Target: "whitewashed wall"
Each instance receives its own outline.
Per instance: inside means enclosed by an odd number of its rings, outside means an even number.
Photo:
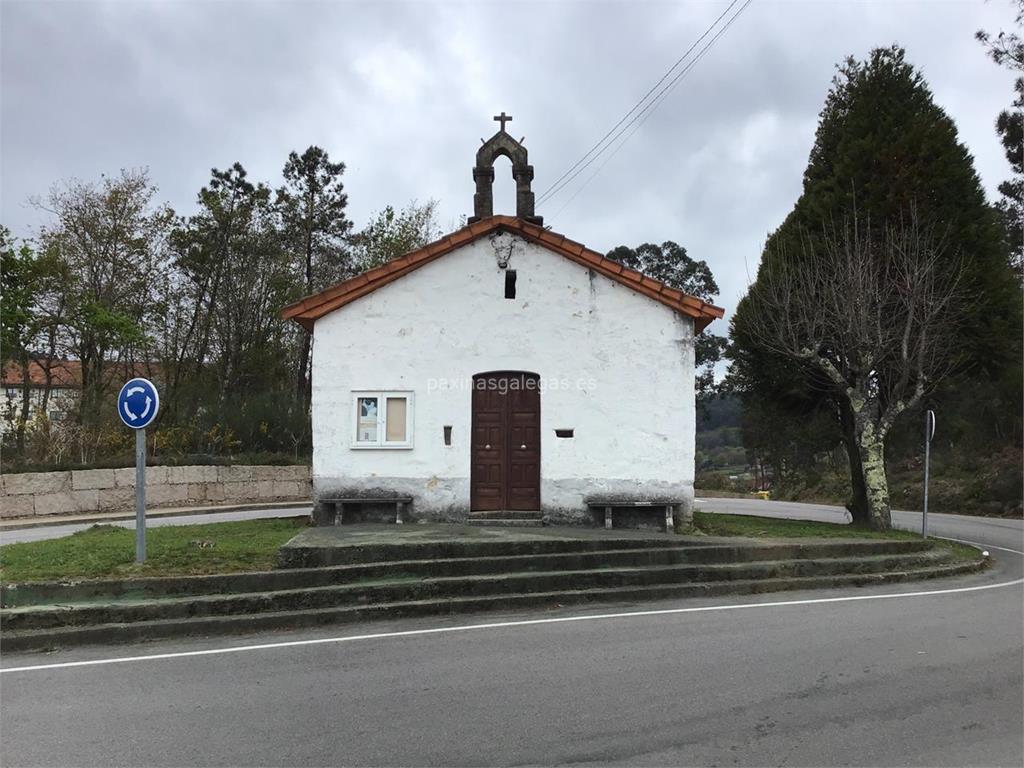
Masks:
[[[471,377],[478,372],[519,370],[537,373],[544,383],[569,383],[569,388],[547,388],[541,395],[541,494],[543,510],[556,517],[583,517],[587,495],[613,492],[634,495],[675,495],[693,503],[695,423],[693,322],[664,306],[541,247],[516,238],[509,266],[517,271],[517,297],[504,299],[505,280],[489,238],[480,239],[316,321],[313,362],[313,479],[315,496],[381,489],[413,495],[413,516],[462,519],[469,511]],[[352,449],[353,390],[410,390],[414,392],[413,449]],[[574,439],[556,438],[555,428],[574,428]],[[452,446],[444,446],[443,426],[453,426]]]
[[[21,386],[7,386],[0,393],[0,435],[14,430],[21,413],[23,390]],[[55,387],[51,389],[48,405],[48,417],[53,421],[66,418],[77,408],[80,397],[80,390],[66,387]],[[36,418],[39,414],[43,399],[44,391],[42,387],[32,387],[30,391],[29,420]]]

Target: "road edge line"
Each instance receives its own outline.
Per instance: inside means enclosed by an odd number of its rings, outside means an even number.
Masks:
[[[377,640],[451,633],[544,625],[550,624],[673,615],[690,613],[839,603],[869,600],[900,599],[966,593],[1002,588],[1024,584],[1023,578],[994,584],[936,590],[872,595],[856,595],[840,597],[709,606],[703,606],[556,617],[419,629],[324,638],[320,638],[155,654],[0,668],[0,675],[14,673],[194,657],[370,640]]]

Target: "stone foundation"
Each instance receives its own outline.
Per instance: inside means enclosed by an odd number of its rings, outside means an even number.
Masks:
[[[467,522],[470,512],[470,482],[468,478],[334,477],[316,477],[313,482],[315,498],[365,497],[369,500],[375,497],[410,496],[413,500],[405,512],[407,521],[444,522]],[[587,506],[587,501],[608,496],[623,500],[656,500],[666,498],[683,500],[677,507],[677,519],[685,522],[692,519],[694,493],[692,484],[625,479],[583,478],[548,480],[541,478],[541,510],[547,523],[559,525],[595,525],[594,516]],[[376,511],[376,505],[367,504],[367,511]],[[316,518],[325,520],[331,516],[323,515]],[[393,520],[394,508],[392,503],[390,513]]]
[[[306,466],[206,466],[146,467],[146,508],[284,501],[303,501],[311,498],[310,468]],[[37,473],[13,473],[0,476],[0,517],[7,519],[52,515],[121,512],[133,510],[135,501],[135,468],[120,468]]]

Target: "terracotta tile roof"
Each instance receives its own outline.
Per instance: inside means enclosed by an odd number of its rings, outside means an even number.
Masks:
[[[311,330],[316,320],[472,241],[496,231],[511,232],[655,300],[694,320],[696,332],[701,332],[712,320],[724,317],[723,309],[681,292],[605,257],[564,236],[518,218],[500,215],[483,219],[390,262],[289,305],[281,311],[281,318],[291,319]]]
[[[82,366],[80,360],[67,360],[53,359],[49,366],[52,378],[52,387],[59,388],[82,389]],[[2,376],[2,385],[6,387],[22,387],[25,378],[21,364],[8,360],[3,363]],[[106,364],[104,376],[107,386],[118,385],[129,377],[127,363],[110,361]],[[28,367],[30,386],[44,388],[46,378],[44,365],[32,360]],[[159,379],[159,366],[155,364],[136,363],[132,367],[135,376]]]
[[[53,360],[50,366],[53,388],[69,388],[80,389],[82,379],[81,362],[76,360]],[[22,387],[25,379],[22,367],[19,363],[12,361],[7,361],[3,363],[2,380],[2,385],[12,387]],[[46,376],[44,367],[35,361],[30,361],[28,367],[30,386],[45,387]]]

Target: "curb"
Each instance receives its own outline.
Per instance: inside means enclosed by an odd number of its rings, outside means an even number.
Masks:
[[[963,575],[985,569],[986,561],[979,560],[930,568],[876,573],[780,578],[762,580],[681,584],[663,584],[620,588],[484,595],[469,595],[461,597],[439,597],[386,604],[367,604],[241,614],[195,616],[182,619],[162,619],[138,622],[72,625],[0,635],[0,650],[5,653],[48,650],[82,645],[134,642],[193,636],[208,636],[272,630],[285,630],[382,619],[395,619],[504,610],[551,609],[573,605],[644,601],[652,599],[671,599],[779,592],[804,589],[870,586]]]
[[[0,608],[113,600],[129,596],[139,599],[215,596],[307,589],[341,585],[363,580],[386,581],[395,571],[422,579],[523,575],[517,566],[532,565],[525,573],[572,571],[611,568],[752,565],[781,560],[804,562],[841,558],[919,556],[935,551],[935,547],[911,541],[857,543],[854,547],[845,541],[805,545],[794,551],[790,545],[701,545],[684,542],[633,547],[634,540],[608,540],[608,546],[600,548],[546,548],[542,551],[520,551],[505,545],[502,552],[471,550],[445,553],[419,545],[381,555],[378,550],[354,548],[360,557],[347,562],[205,575],[146,576],[120,579],[73,579],[0,583]],[[612,560],[630,561],[616,564]]]
[[[448,552],[452,542],[411,545],[402,548],[354,547],[357,562],[341,565],[202,576],[148,577],[120,580],[4,584],[0,652],[37,650],[95,643],[110,643],[315,626],[358,621],[503,610],[546,609],[572,604],[673,599],[818,588],[855,587],[961,575],[987,568],[991,561],[977,553],[959,561],[951,549],[923,540],[836,540],[764,545],[760,542],[717,545],[630,539],[605,541],[595,550],[593,539],[557,541],[528,542],[527,551],[503,541],[500,553],[478,543],[468,551]]]
[[[304,501],[258,502],[227,505],[181,508],[146,509],[146,519],[199,515],[213,515],[221,513],[267,509],[295,509],[313,507],[313,500]],[[41,527],[109,522],[135,519],[135,512],[74,516],[56,516],[43,519],[17,518],[0,521],[0,531],[29,529]]]

